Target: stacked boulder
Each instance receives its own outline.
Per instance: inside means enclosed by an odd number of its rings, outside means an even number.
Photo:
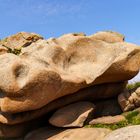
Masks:
[[[38,127],[42,124],[42,116],[57,109],[61,108],[61,110],[56,111],[54,115],[49,119],[50,124],[59,127],[83,127],[87,117],[94,112],[100,101],[112,98],[116,98],[120,93],[124,91],[127,81],[134,77],[138,72],[140,68],[140,48],[136,45],[124,42],[124,36],[114,32],[100,32],[90,36],[81,33],[67,34],[57,38],[51,38],[46,40],[38,34],[22,32],[0,41],[0,137],[19,137],[24,135],[29,131]],[[77,114],[65,120],[64,121],[65,115],[70,116],[70,114]],[[83,114],[83,117],[79,116]]]

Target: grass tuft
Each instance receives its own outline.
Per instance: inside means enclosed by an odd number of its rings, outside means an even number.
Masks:
[[[87,125],[84,127],[89,128],[107,128],[113,130],[127,126],[128,126],[128,122],[126,121],[121,121],[121,122],[114,124],[99,124],[91,125]]]

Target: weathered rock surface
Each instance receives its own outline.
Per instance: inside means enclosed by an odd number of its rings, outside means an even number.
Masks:
[[[40,40],[34,43],[33,43],[22,51],[23,53],[19,56],[12,54],[8,54],[0,55],[0,88],[3,92],[6,97],[1,99],[1,110],[4,112],[20,112],[24,111],[33,110],[40,108],[52,101],[58,98],[75,92],[82,88],[86,87],[93,83],[96,78],[104,73],[113,62],[117,56],[116,52],[120,52],[120,48],[113,47],[105,42],[94,40],[89,37],[78,35],[69,34],[61,37],[57,39],[44,40]]]
[[[98,32],[93,35],[92,34],[92,38],[99,40],[100,40],[110,43],[124,42],[125,37],[123,35],[116,32],[108,31],[104,31],[102,32]]]
[[[21,32],[19,33],[18,33],[14,35],[8,37],[0,41],[0,46],[2,46],[6,48],[13,49],[11,50],[16,49],[21,49],[22,47],[26,47],[33,43],[34,42],[35,42],[40,39],[42,39],[44,38],[39,35],[34,33]]]
[[[78,103],[74,103],[66,106],[57,110],[52,116],[49,120],[49,123],[53,125],[53,126],[62,127],[81,127],[85,124],[84,123],[88,118],[91,114],[92,113],[94,112],[94,108],[95,108],[94,104],[89,102],[76,102]]]
[[[60,37],[56,39],[43,40],[41,39],[33,43],[26,48],[22,49],[22,53],[18,56],[11,54],[7,53],[0,56],[0,89],[5,97],[1,99],[1,110],[4,112],[10,112],[14,113],[19,112],[38,109],[44,106],[54,100],[66,95],[72,94],[80,89],[96,84],[111,82],[124,81],[129,79],[136,75],[139,69],[140,53],[140,48],[135,45],[123,42],[119,42],[111,44],[104,41],[96,40],[90,36],[86,36],[79,34],[69,34]]]
[[[135,125],[137,126],[130,126],[119,129],[112,132],[106,136],[104,140],[139,140],[140,138],[140,125]]]
[[[123,111],[129,111],[134,109],[138,107],[140,107],[140,87],[138,87],[138,88],[130,90],[126,90],[119,95],[118,97],[118,101]]]
[[[115,97],[124,90],[126,83],[121,82],[123,83],[111,83],[93,86],[82,89],[77,92],[70,95],[65,96],[53,101],[42,108],[36,110],[18,113],[13,113],[15,114],[0,112],[0,121],[1,123],[10,124],[15,124],[20,123],[34,119],[47,113],[53,111],[62,107],[69,104],[79,101],[85,101],[83,100],[92,101],[96,101],[99,99],[105,99]],[[97,117],[105,115],[116,115],[122,112],[116,100],[109,100],[111,99],[99,102],[96,103],[95,115]]]
[[[103,140],[103,139],[107,134],[111,132],[109,129],[99,128],[79,128],[75,129],[61,130],[58,129],[58,130],[53,129],[51,130],[47,128],[43,128],[38,130],[37,130],[30,133],[25,137],[25,140],[33,140],[31,139],[36,140],[86,140],[84,139],[89,140]]]
[[[126,120],[124,116],[122,115],[117,115],[115,116],[108,116],[102,117],[95,119],[94,119],[88,123],[91,125],[98,124],[115,124]]]
[[[1,55],[8,52],[8,49],[4,47],[0,46],[0,55]]]
[[[140,67],[140,63],[139,60],[140,54],[138,50],[133,48],[135,48],[135,45],[130,44],[123,42],[125,43],[121,42],[123,43],[116,43],[117,46],[122,46],[122,47],[124,50],[124,52],[120,53],[118,57],[116,58],[114,62],[105,73],[97,78],[94,82],[95,84],[99,84],[101,82],[105,83],[106,82],[111,82],[122,81],[129,80],[135,76],[133,75],[137,75]],[[138,49],[140,48],[139,46]],[[115,45],[114,47],[116,47]]]

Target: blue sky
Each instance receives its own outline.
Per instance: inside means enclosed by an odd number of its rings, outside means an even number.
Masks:
[[[140,0],[0,0],[0,39],[20,31],[35,32],[40,34],[46,38],[53,37],[57,37],[65,33],[76,32],[84,32],[89,35],[101,30],[111,30],[119,32],[126,36],[126,41],[135,43],[140,45],[140,30],[139,32],[140,24]]]
[[[84,32],[87,34],[91,34],[101,30],[112,30],[120,32],[126,36],[126,40],[140,45],[140,34],[139,30],[140,24],[140,7],[139,9],[140,4],[140,0],[0,0],[0,38],[3,38],[14,33],[22,31],[34,32],[38,33],[42,35],[46,38],[59,36],[65,33],[74,32]]]

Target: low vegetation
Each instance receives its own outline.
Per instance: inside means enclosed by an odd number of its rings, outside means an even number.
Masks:
[[[99,124],[91,125],[87,125],[84,127],[89,128],[108,128],[112,130],[118,129],[119,128],[124,127],[128,125],[128,122],[127,121],[124,121],[120,122],[116,124]]]
[[[126,119],[125,121],[122,121],[118,123],[114,124],[103,124],[89,125],[84,126],[87,128],[95,128],[93,127],[98,128],[108,128],[112,130],[113,130],[124,127],[134,125],[140,125],[140,111],[131,111],[129,112],[121,114],[124,115]]]
[[[137,83],[129,84],[127,85],[127,89],[131,89],[135,88],[140,87],[140,82],[135,82]]]

